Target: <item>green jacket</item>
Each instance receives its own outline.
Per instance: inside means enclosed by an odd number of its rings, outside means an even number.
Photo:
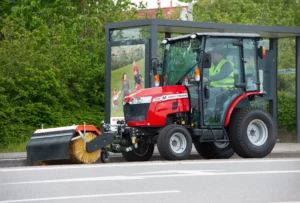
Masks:
[[[232,70],[230,74],[227,77],[217,81],[211,81],[210,85],[214,87],[221,87],[226,88],[235,86],[234,85],[234,75],[233,71],[234,65],[231,61],[230,63],[232,64]],[[229,62],[228,60],[222,59],[217,65],[216,67],[212,64],[209,70],[209,76],[211,76],[215,75],[220,72],[223,65],[227,62]]]

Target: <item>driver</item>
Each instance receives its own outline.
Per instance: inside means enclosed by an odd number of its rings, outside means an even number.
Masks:
[[[225,52],[224,48],[220,46],[216,46],[211,52],[212,58],[212,64],[210,68],[208,69],[208,73],[204,74],[207,77],[203,77],[203,82],[209,82],[210,84],[210,97],[209,106],[208,108],[214,112],[216,108],[216,104],[217,100],[216,98],[218,95],[222,95],[223,92],[234,86],[234,77],[233,68],[234,70],[233,64],[224,58]]]

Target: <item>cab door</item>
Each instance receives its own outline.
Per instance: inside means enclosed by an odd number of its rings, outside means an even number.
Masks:
[[[202,115],[203,125],[208,127],[215,126],[221,126],[223,123],[225,115],[229,106],[236,97],[240,95],[242,91],[237,88],[235,88],[235,84],[240,82],[242,78],[241,75],[242,65],[241,61],[242,51],[242,46],[233,45],[237,42],[242,39],[236,38],[211,37],[206,40],[205,49],[205,53],[210,53],[212,61],[211,63],[211,67],[203,70],[202,103],[203,108]]]

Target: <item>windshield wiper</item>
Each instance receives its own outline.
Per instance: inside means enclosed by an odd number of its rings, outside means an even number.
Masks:
[[[181,80],[195,67],[198,63],[198,62],[190,68],[188,70],[176,83],[176,85],[179,85]]]

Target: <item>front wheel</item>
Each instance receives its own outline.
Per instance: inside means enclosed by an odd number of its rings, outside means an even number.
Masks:
[[[157,147],[160,154],[164,159],[169,160],[182,160],[186,159],[190,155],[192,147],[192,141],[191,136],[188,130],[184,127],[179,125],[173,124],[172,124],[163,128],[161,132],[159,134],[157,141]]]
[[[212,143],[214,142],[206,143],[202,143],[198,141],[195,141],[194,144],[195,148],[199,155],[206,159],[227,159],[231,158],[234,154],[235,153],[232,148],[229,142],[218,142]]]
[[[138,148],[134,148],[133,151],[126,152],[122,152],[122,155],[125,160],[129,162],[142,161],[149,161],[151,158],[153,154],[154,150],[154,144],[152,143],[141,142],[139,143],[138,144]]]
[[[101,159],[102,163],[109,163],[110,161],[110,157],[109,152],[105,150],[106,151],[101,151]]]
[[[263,110],[255,107],[249,107],[238,110],[234,113],[230,121],[228,128],[229,132],[228,135],[233,148],[236,153],[240,156],[244,158],[262,158],[266,156],[271,152],[275,145],[277,136],[277,131],[274,123],[270,114]]]

